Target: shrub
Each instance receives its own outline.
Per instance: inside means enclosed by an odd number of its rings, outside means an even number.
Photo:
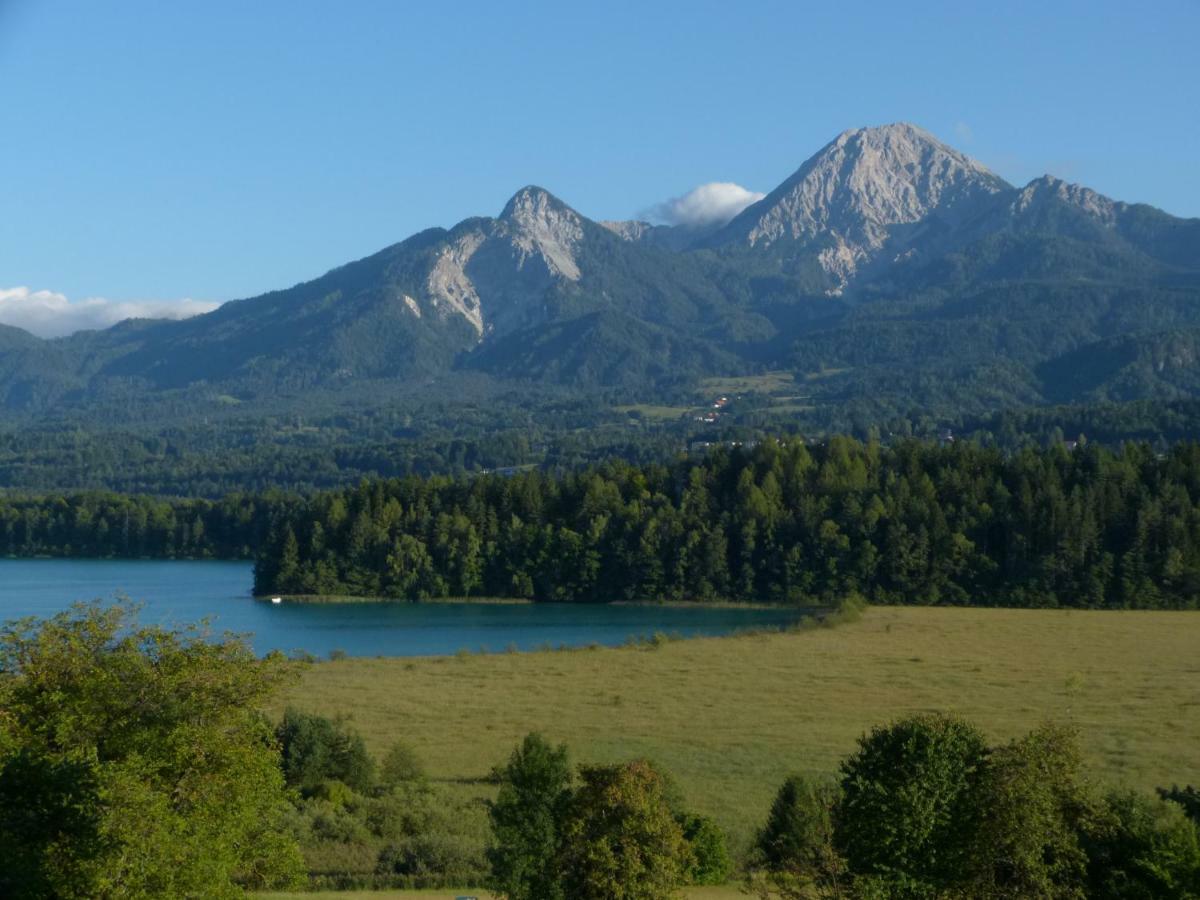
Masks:
[[[281,747],[283,768],[287,783],[307,792],[316,788],[324,781],[337,780],[360,792],[369,789],[374,781],[374,762],[367,751],[363,739],[345,721],[302,712],[288,708],[276,734]]]
[[[979,818],[970,848],[970,892],[977,896],[1015,898],[1077,898],[1086,874],[1087,860],[1078,838],[1095,814],[1080,775],[1081,759],[1074,731],[1046,725],[1026,737],[990,751],[974,801]]]
[[[1087,896],[1096,900],[1124,900],[1128,898],[1161,898],[1165,900],[1183,900],[1200,896],[1200,840],[1196,825],[1187,818],[1179,807],[1157,798],[1143,797],[1130,792],[1110,794],[1105,803],[1106,817],[1090,830],[1085,839],[1089,868]]]
[[[978,814],[973,800],[986,753],[985,741],[974,727],[955,717],[923,714],[876,730],[859,740],[859,751],[842,763],[841,796],[834,822],[835,844],[854,875],[871,876],[889,886],[895,896],[931,897],[955,883],[967,869],[967,857]]]
[[[845,874],[845,863],[833,847],[833,815],[839,798],[836,785],[812,781],[802,776],[792,776],[785,781],[776,794],[765,825],[758,835],[751,862],[750,890],[761,897],[803,898],[821,896],[826,890],[835,897]]]
[[[713,819],[695,814],[684,814],[677,817],[685,839],[690,849],[691,863],[686,872],[687,883],[695,885],[720,885],[727,881],[733,871],[733,864],[728,852],[724,834]]]
[[[376,872],[428,879],[435,877],[439,881],[470,881],[478,877],[479,871],[475,848],[465,836],[450,831],[436,830],[412,835],[386,847],[380,852]]]
[[[565,895],[576,900],[612,900],[617,897],[632,900],[657,900],[672,897],[686,879],[686,874],[694,864],[690,849],[666,799],[663,780],[650,764],[641,759],[623,765],[581,767],[581,784],[572,799],[563,832],[559,863]]]
[[[564,821],[570,801],[571,774],[565,746],[552,747],[540,734],[532,733],[513,752],[508,763],[497,772],[500,785],[496,800],[489,807],[494,843],[488,852],[490,875],[487,881],[489,889],[512,900],[550,900],[562,896],[556,860]]]
[[[380,770],[380,780],[386,785],[396,785],[420,780],[425,777],[424,767],[416,751],[405,742],[398,741],[393,743],[384,756]]]
[[[260,660],[244,642],[232,638],[215,642],[198,628],[176,631],[136,626],[130,606],[79,605],[48,620],[10,622],[0,634],[0,895],[7,897],[232,896],[240,886],[292,885],[302,872],[298,848],[283,830],[286,796],[270,729],[258,711],[289,669],[276,655]]]
[[[1174,785],[1171,789],[1158,788],[1157,792],[1162,799],[1171,801],[1181,806],[1185,814],[1196,824],[1200,826],[1200,789],[1189,785],[1183,788]]]

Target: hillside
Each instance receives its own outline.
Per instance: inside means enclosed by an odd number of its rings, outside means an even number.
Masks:
[[[213,312],[183,321],[128,321],[107,329],[44,341],[13,328],[0,328],[0,409],[7,418],[101,414],[109,421],[189,410],[206,413],[225,397],[274,413],[302,409],[310,391],[353,394],[369,381],[389,384],[373,402],[419,393],[464,400],[457,373],[472,372],[502,384],[540,383],[579,392],[614,391],[634,400],[655,400],[707,376],[786,370],[799,378],[836,369],[817,389],[813,405],[860,406],[868,418],[904,412],[983,414],[1015,405],[1193,396],[1198,380],[1190,330],[1200,325],[1200,220],[1180,220],[1153,208],[1120,202],[1047,176],[1017,188],[916,126],[900,124],[845,131],[759,201],[716,229],[592,221],[540,187],[521,188],[495,218],[470,218],[449,229],[432,229],[294,287],[226,304]]]

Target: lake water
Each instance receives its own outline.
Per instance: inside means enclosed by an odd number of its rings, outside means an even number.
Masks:
[[[500,652],[512,646],[525,651],[549,645],[621,644],[632,636],[647,636],[657,631],[690,636],[726,634],[741,628],[781,626],[797,620],[797,610],[561,604],[412,604],[406,603],[288,604],[275,605],[251,599],[252,568],[249,563],[232,562],[51,560],[0,560],[0,622],[19,617],[53,615],[77,601],[125,596],[143,605],[140,619],[144,624],[183,625],[209,617],[215,630],[250,634],[255,651],[306,651],[321,657],[336,649],[353,656],[414,656],[451,654],[460,650]]]

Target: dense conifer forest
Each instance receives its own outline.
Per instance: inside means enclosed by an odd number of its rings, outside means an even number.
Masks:
[[[231,495],[219,501],[166,499],[101,492],[0,497],[0,554],[15,557],[149,558],[161,559],[239,559],[251,557],[267,536],[272,516],[288,502],[285,494]]]
[[[858,594],[873,602],[1131,608],[1195,608],[1200,593],[1200,445],[1182,443],[1162,453],[1143,443],[1112,449],[1085,444],[1006,452],[972,443],[899,442],[891,446],[839,436],[820,444],[791,439],[707,448],[665,464],[614,460],[559,474],[535,469],[476,475],[365,479],[357,486],[303,496],[289,493],[231,494],[218,501],[128,496],[104,492],[0,497],[0,553],[10,556],[256,559],[256,592],[417,599],[484,596],[575,602],[642,601],[717,601],[813,604]]]
[[[839,436],[817,446],[799,440],[765,441],[751,447],[713,447],[705,456],[668,465],[611,462],[557,478],[535,471],[501,477],[378,480],[279,506],[255,566],[257,592],[420,598],[481,595],[575,602],[687,600],[809,604],[831,602],[856,592],[873,602],[1136,608],[1195,608],[1200,587],[1200,445],[1182,443],[1163,455],[1142,444],[1117,449],[1064,445],[1009,454],[971,444],[903,442],[889,448]]]

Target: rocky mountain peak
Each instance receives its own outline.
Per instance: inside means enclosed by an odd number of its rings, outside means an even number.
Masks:
[[[516,192],[505,205],[499,217],[500,221],[517,221],[526,220],[532,217],[549,215],[564,212],[574,214],[568,206],[547,190],[535,185],[527,185]]]
[[[784,240],[824,244],[817,257],[840,290],[863,265],[910,236],[925,220],[935,217],[949,224],[962,220],[989,198],[1011,187],[981,164],[945,144],[921,128],[905,123],[847,130],[836,137],[766,198],[746,209],[722,232],[722,242],[739,241],[754,246],[768,246]]]
[[[516,193],[505,206],[498,221],[509,237],[517,254],[517,266],[520,270],[532,258],[540,259],[546,266],[550,273],[574,281],[579,280],[581,274],[575,258],[575,248],[584,236],[583,217],[545,190],[535,186],[527,186]]]
[[[1045,175],[1032,181],[1021,190],[1011,206],[1015,214],[1027,214],[1053,202],[1065,203],[1077,208],[1108,227],[1115,227],[1120,211],[1125,205],[1114,201],[1084,186],[1070,183],[1051,175]]]

